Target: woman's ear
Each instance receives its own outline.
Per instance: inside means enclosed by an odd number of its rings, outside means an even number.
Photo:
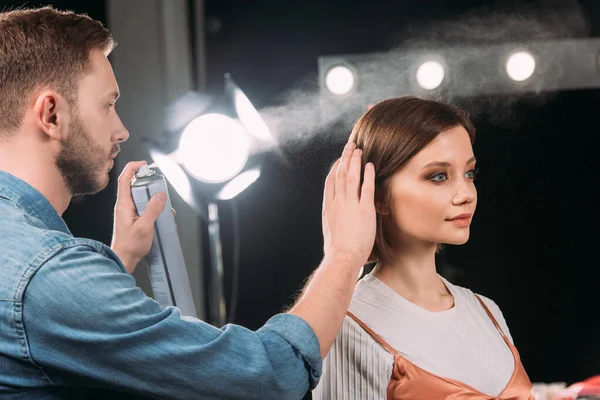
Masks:
[[[383,215],[388,215],[390,212],[389,206],[385,203],[378,201],[375,202],[376,211],[378,214]]]

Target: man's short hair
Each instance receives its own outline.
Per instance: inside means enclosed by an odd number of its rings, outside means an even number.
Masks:
[[[68,11],[61,11],[48,7],[33,9],[20,9],[0,13],[0,140],[15,133],[21,123],[25,113],[27,103],[36,90],[50,88],[66,98],[72,104],[76,102],[77,84],[89,65],[89,55],[92,49],[99,49],[107,56],[116,45],[109,31],[99,22],[84,14],[78,14]]]

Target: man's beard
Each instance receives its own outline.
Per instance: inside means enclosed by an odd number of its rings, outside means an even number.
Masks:
[[[106,166],[109,156],[105,154],[105,150],[90,137],[86,131],[83,122],[77,113],[72,118],[67,138],[61,141],[61,148],[56,159],[56,165],[63,178],[64,181],[72,196],[97,193],[108,185],[108,174],[109,170]],[[111,154],[116,154],[118,151],[118,144],[116,147]]]

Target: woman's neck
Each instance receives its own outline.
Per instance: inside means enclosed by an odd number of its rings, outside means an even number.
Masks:
[[[389,263],[378,263],[372,274],[405,299],[421,307],[431,311],[442,311],[453,307],[454,299],[437,273],[435,259],[437,244],[429,243],[421,246],[411,246],[395,249],[396,256]]]

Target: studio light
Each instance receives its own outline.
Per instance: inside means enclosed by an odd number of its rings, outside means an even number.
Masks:
[[[209,297],[208,322],[220,328],[228,321],[224,292],[224,272],[220,233],[219,202],[231,200],[255,182],[261,175],[260,166],[242,172],[246,166],[252,146],[257,142],[276,142],[268,127],[256,109],[238,85],[226,73],[224,96],[215,96],[197,92],[186,93],[167,107],[164,128],[165,135],[158,143],[145,139],[146,145],[154,162],[178,194],[196,213],[201,221],[207,223],[210,261],[210,282],[206,287]],[[236,274],[239,262],[234,258],[232,269]],[[235,311],[236,296],[232,295],[231,306]],[[235,279],[232,290],[237,290],[237,284]],[[169,152],[163,152],[160,148],[170,148]],[[206,184],[222,184],[221,187]],[[235,244],[240,239],[234,239]]]
[[[508,59],[506,65],[506,72],[510,78],[516,81],[524,81],[531,77],[535,70],[536,64],[534,57],[528,52],[520,51],[512,54]]]
[[[325,81],[326,86],[330,92],[336,95],[341,96],[345,95],[351,92],[354,87],[355,83],[355,78],[354,74],[348,67],[339,65],[328,70],[326,74]]]
[[[439,62],[433,61],[427,61],[422,63],[417,70],[416,77],[417,81],[421,87],[427,90],[432,90],[438,88],[442,83],[444,79],[445,73],[443,66]]]
[[[235,197],[246,189],[260,177],[261,172],[259,168],[254,168],[243,172],[238,175],[226,184],[219,192],[216,197],[219,200],[229,200]]]
[[[268,127],[252,103],[241,89],[230,76],[230,74],[225,74],[225,87],[226,91],[232,99],[236,113],[241,123],[249,134],[262,141],[273,142],[274,139]]]
[[[249,138],[243,127],[236,121],[229,117],[219,114],[205,114],[195,119],[186,127],[181,135],[178,152],[178,157],[188,172],[198,180],[209,183],[219,183],[227,181],[237,175],[243,168],[249,156],[250,144]]]

